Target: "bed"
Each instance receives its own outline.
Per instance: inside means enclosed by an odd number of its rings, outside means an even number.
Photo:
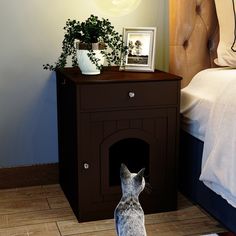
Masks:
[[[229,142],[228,137],[231,141],[236,139],[236,129],[230,125],[236,123],[236,86],[234,81],[236,81],[236,51],[235,44],[236,34],[235,25],[236,19],[235,8],[236,0],[169,0],[169,30],[170,34],[169,47],[169,71],[183,77],[182,83],[181,100],[181,124],[179,166],[179,186],[180,190],[193,201],[201,206],[227,228],[236,233],[236,173],[236,152],[236,141]],[[225,182],[217,175],[223,175],[227,181]],[[214,185],[215,179],[221,182]],[[231,19],[230,23],[225,21],[226,18]],[[230,36],[230,46],[225,42],[229,41]],[[221,11],[226,8],[226,13]],[[212,152],[216,155],[211,157]],[[225,32],[226,29],[231,32]]]

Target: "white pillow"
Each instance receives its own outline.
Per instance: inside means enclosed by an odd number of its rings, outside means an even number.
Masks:
[[[216,0],[215,1],[216,8],[218,20],[219,21],[220,41],[217,50],[217,54],[218,58],[216,58],[214,62],[219,66],[223,66],[236,67],[236,53],[231,48],[233,45],[233,49],[236,51],[236,42],[234,46],[235,34],[235,23],[234,6],[235,4],[235,9],[236,7],[236,0]],[[233,1],[234,1],[234,5],[233,5]]]

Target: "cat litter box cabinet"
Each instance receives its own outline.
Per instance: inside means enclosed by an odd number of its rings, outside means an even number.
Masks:
[[[58,130],[59,152],[59,172],[60,184],[79,222],[109,218],[113,218],[113,212],[120,199],[121,194],[119,174],[120,164],[125,163],[132,172],[137,172],[145,166],[145,178],[152,188],[150,192],[143,192],[140,196],[140,201],[144,210],[145,214],[172,210],[176,209],[177,199],[177,185],[176,181],[179,125],[180,77],[160,71],[156,71],[152,73],[119,71],[117,67],[111,69],[105,68],[101,75],[91,76],[82,75],[78,69],[72,68],[61,69],[56,72],[57,79]]]

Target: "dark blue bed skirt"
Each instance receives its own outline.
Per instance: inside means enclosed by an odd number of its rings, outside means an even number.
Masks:
[[[199,179],[201,168],[201,161],[203,146],[203,142],[199,140],[187,133],[181,130],[180,144],[179,173],[179,187],[181,192],[194,202],[198,204],[216,219],[223,225],[230,230],[236,233],[236,209],[229,204],[219,195],[215,193],[205,186]]]

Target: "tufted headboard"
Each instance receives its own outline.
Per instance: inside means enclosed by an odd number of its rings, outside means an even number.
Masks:
[[[169,41],[169,58],[170,62],[169,67],[169,72],[179,75],[183,77],[182,83],[182,87],[185,87],[190,81],[195,74],[201,70],[215,66],[213,61],[216,57],[216,51],[219,39],[218,24],[215,7],[214,0],[169,0],[169,32],[170,36]]]

